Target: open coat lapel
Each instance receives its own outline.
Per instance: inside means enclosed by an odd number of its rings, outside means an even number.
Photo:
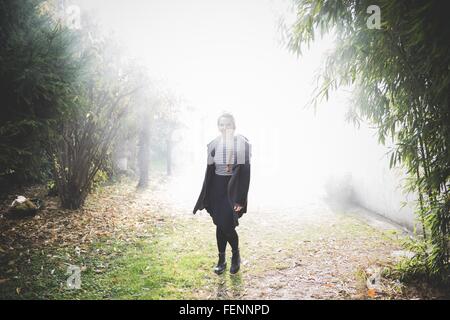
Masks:
[[[233,164],[232,175],[228,184],[228,199],[232,207],[237,203],[243,207],[237,215],[240,217],[247,212],[247,200],[250,181],[250,171],[251,145],[248,140],[243,136],[239,134],[238,138],[244,139],[245,149],[245,161],[239,161],[244,163]],[[207,166],[203,183],[202,189],[196,204],[193,210],[194,215],[199,210],[206,209],[208,213],[211,213],[208,208],[209,201],[208,196],[208,192],[209,184],[215,172],[215,166],[214,162],[215,148],[220,138],[220,136],[210,142],[207,146],[208,155],[207,162]]]

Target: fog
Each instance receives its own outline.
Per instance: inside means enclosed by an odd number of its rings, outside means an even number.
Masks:
[[[131,55],[144,63],[151,78],[160,80],[182,97],[189,109],[181,115],[185,127],[175,134],[180,141],[174,153],[174,183],[170,190],[174,199],[194,205],[200,189],[206,164],[206,144],[218,135],[216,120],[222,111],[232,112],[236,118],[237,130],[252,142],[252,178],[249,197],[249,206],[256,210],[262,206],[294,205],[323,196],[326,191],[346,193],[344,182],[357,172],[361,176],[372,169],[360,155],[369,156],[376,162],[386,163],[385,149],[376,146],[375,132],[365,126],[359,130],[344,120],[349,98],[349,88],[337,91],[315,111],[305,106],[312,96],[315,86],[315,77],[327,52],[333,47],[333,35],[318,39],[300,58],[289,52],[284,45],[279,28],[279,18],[290,22],[289,1],[273,0],[220,1],[216,0],[144,0],[87,0],[75,2],[84,10],[89,10],[98,20],[105,30],[111,30]]]

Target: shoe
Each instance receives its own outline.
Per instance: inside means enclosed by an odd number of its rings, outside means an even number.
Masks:
[[[232,253],[231,263],[230,272],[232,274],[234,274],[238,272],[240,268],[240,256],[239,249],[237,250],[233,250]]]
[[[225,251],[224,253],[220,253],[218,254],[219,258],[217,265],[214,269],[214,271],[216,274],[220,274],[224,272],[226,268],[227,263],[226,262],[225,255]]]

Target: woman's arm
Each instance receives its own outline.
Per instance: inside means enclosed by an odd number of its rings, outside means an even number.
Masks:
[[[237,189],[235,201],[234,209],[237,213],[247,205],[247,198],[249,189],[251,168],[250,161],[252,152],[251,149],[251,145],[248,140],[242,136],[244,140],[244,146],[243,150],[245,151],[244,156],[245,160],[243,164],[239,164],[239,176],[237,180]]]
[[[201,191],[193,211],[194,215],[198,210],[206,209],[209,213],[208,208],[208,196],[207,191],[210,179],[213,174],[215,169],[214,160],[214,151],[215,145],[217,138],[210,142],[207,146],[207,165],[205,174]]]

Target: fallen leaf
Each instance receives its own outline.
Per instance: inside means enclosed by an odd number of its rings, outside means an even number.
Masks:
[[[367,295],[371,298],[375,298],[377,294],[375,289],[370,289],[367,291]]]

